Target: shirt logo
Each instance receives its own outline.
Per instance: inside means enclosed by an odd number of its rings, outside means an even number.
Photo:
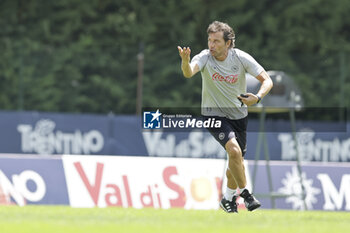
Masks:
[[[230,68],[236,73],[237,71],[238,73],[239,67],[235,65]]]
[[[233,84],[234,82],[235,84],[238,80],[238,74],[234,75],[223,76],[217,72],[212,75],[212,79],[213,81],[217,81],[221,82],[222,81]]]
[[[222,140],[225,138],[225,133],[221,132],[219,135],[219,139]]]

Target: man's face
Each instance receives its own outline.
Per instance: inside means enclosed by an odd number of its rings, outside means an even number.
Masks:
[[[208,34],[208,47],[212,56],[213,56],[219,60],[224,57],[225,58],[226,58],[227,52],[230,44],[230,40],[225,43],[225,41],[223,37],[223,32],[221,31],[217,32]]]

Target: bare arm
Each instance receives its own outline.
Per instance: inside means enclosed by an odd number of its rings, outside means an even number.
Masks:
[[[263,97],[267,95],[272,88],[273,87],[273,83],[270,77],[266,72],[267,71],[262,71],[256,78],[261,82],[261,86],[257,94],[249,93],[247,93],[248,97],[247,98],[239,97],[241,96],[238,97],[242,102],[248,106],[255,104],[259,101],[259,96],[262,100]]]
[[[184,77],[189,78],[193,77],[198,71],[199,73],[199,68],[197,64],[192,66],[190,64],[190,55],[191,51],[189,47],[185,48],[187,47],[181,48],[179,45],[178,48],[179,54],[182,60],[181,67]]]
[[[273,87],[273,83],[270,77],[266,72],[267,71],[264,71],[260,73],[256,78],[261,82],[261,86],[257,94],[256,95],[260,96],[262,98],[267,95],[272,88]]]

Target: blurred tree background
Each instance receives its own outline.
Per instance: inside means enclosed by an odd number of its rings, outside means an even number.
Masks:
[[[189,80],[182,77],[177,45],[191,46],[193,56],[207,47],[206,29],[209,23],[215,20],[224,21],[231,25],[236,33],[236,47],[249,53],[268,70],[282,70],[291,75],[302,89],[306,105],[314,107],[329,106],[335,107],[342,106],[350,107],[350,69],[350,4],[349,0],[237,0],[233,1],[223,0],[210,1],[206,0],[63,0],[57,1],[37,0],[0,0],[0,110],[28,110],[62,112],[134,114],[136,106],[137,66],[137,55],[142,44],[144,49],[143,106],[184,107],[200,107],[201,91],[201,79],[199,75]]]

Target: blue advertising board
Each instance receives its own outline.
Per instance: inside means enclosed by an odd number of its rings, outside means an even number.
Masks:
[[[306,210],[350,211],[350,167],[349,163],[327,163],[311,162],[302,164],[301,173],[299,173],[295,162],[284,162],[276,161],[270,162],[270,168],[272,181],[269,185],[269,179],[267,174],[266,161],[259,161],[257,167],[256,179],[254,183],[254,193],[261,200],[263,208],[269,208]],[[249,160],[249,170],[252,175],[255,163]],[[271,185],[273,193],[277,198],[273,199],[265,195],[270,193],[270,185]],[[302,181],[303,187],[301,186],[300,177]]]
[[[105,138],[111,137],[110,122],[110,117],[106,116],[92,115],[68,114],[28,112],[1,112],[0,115],[1,138],[0,142],[1,152],[6,153],[48,154],[108,154],[108,149],[105,143]]]
[[[221,158],[227,157],[225,151],[206,130],[188,130],[184,131],[154,130],[144,129],[141,117],[133,115],[119,115],[67,114],[32,112],[2,112],[0,114],[0,153],[40,154],[49,155],[60,154],[103,155],[126,155],[168,157]],[[299,123],[297,136],[299,157],[304,161],[313,161],[350,162],[350,123],[345,124],[344,130],[333,130],[334,126],[330,123],[313,122],[309,124]],[[266,140],[269,151],[270,160],[296,160],[297,151],[290,128],[290,122],[286,120],[272,121],[266,121]],[[256,118],[249,120],[247,138],[248,146],[246,159],[254,159],[257,151],[263,151],[263,147],[257,149],[259,122]],[[262,153],[259,158],[265,159]]]
[[[0,155],[0,204],[5,204],[7,205],[14,204],[22,206],[29,204],[58,205],[69,205],[69,201],[63,167],[62,161],[60,157],[56,158],[44,158],[36,156],[35,157],[31,156],[25,157],[13,155]]]

